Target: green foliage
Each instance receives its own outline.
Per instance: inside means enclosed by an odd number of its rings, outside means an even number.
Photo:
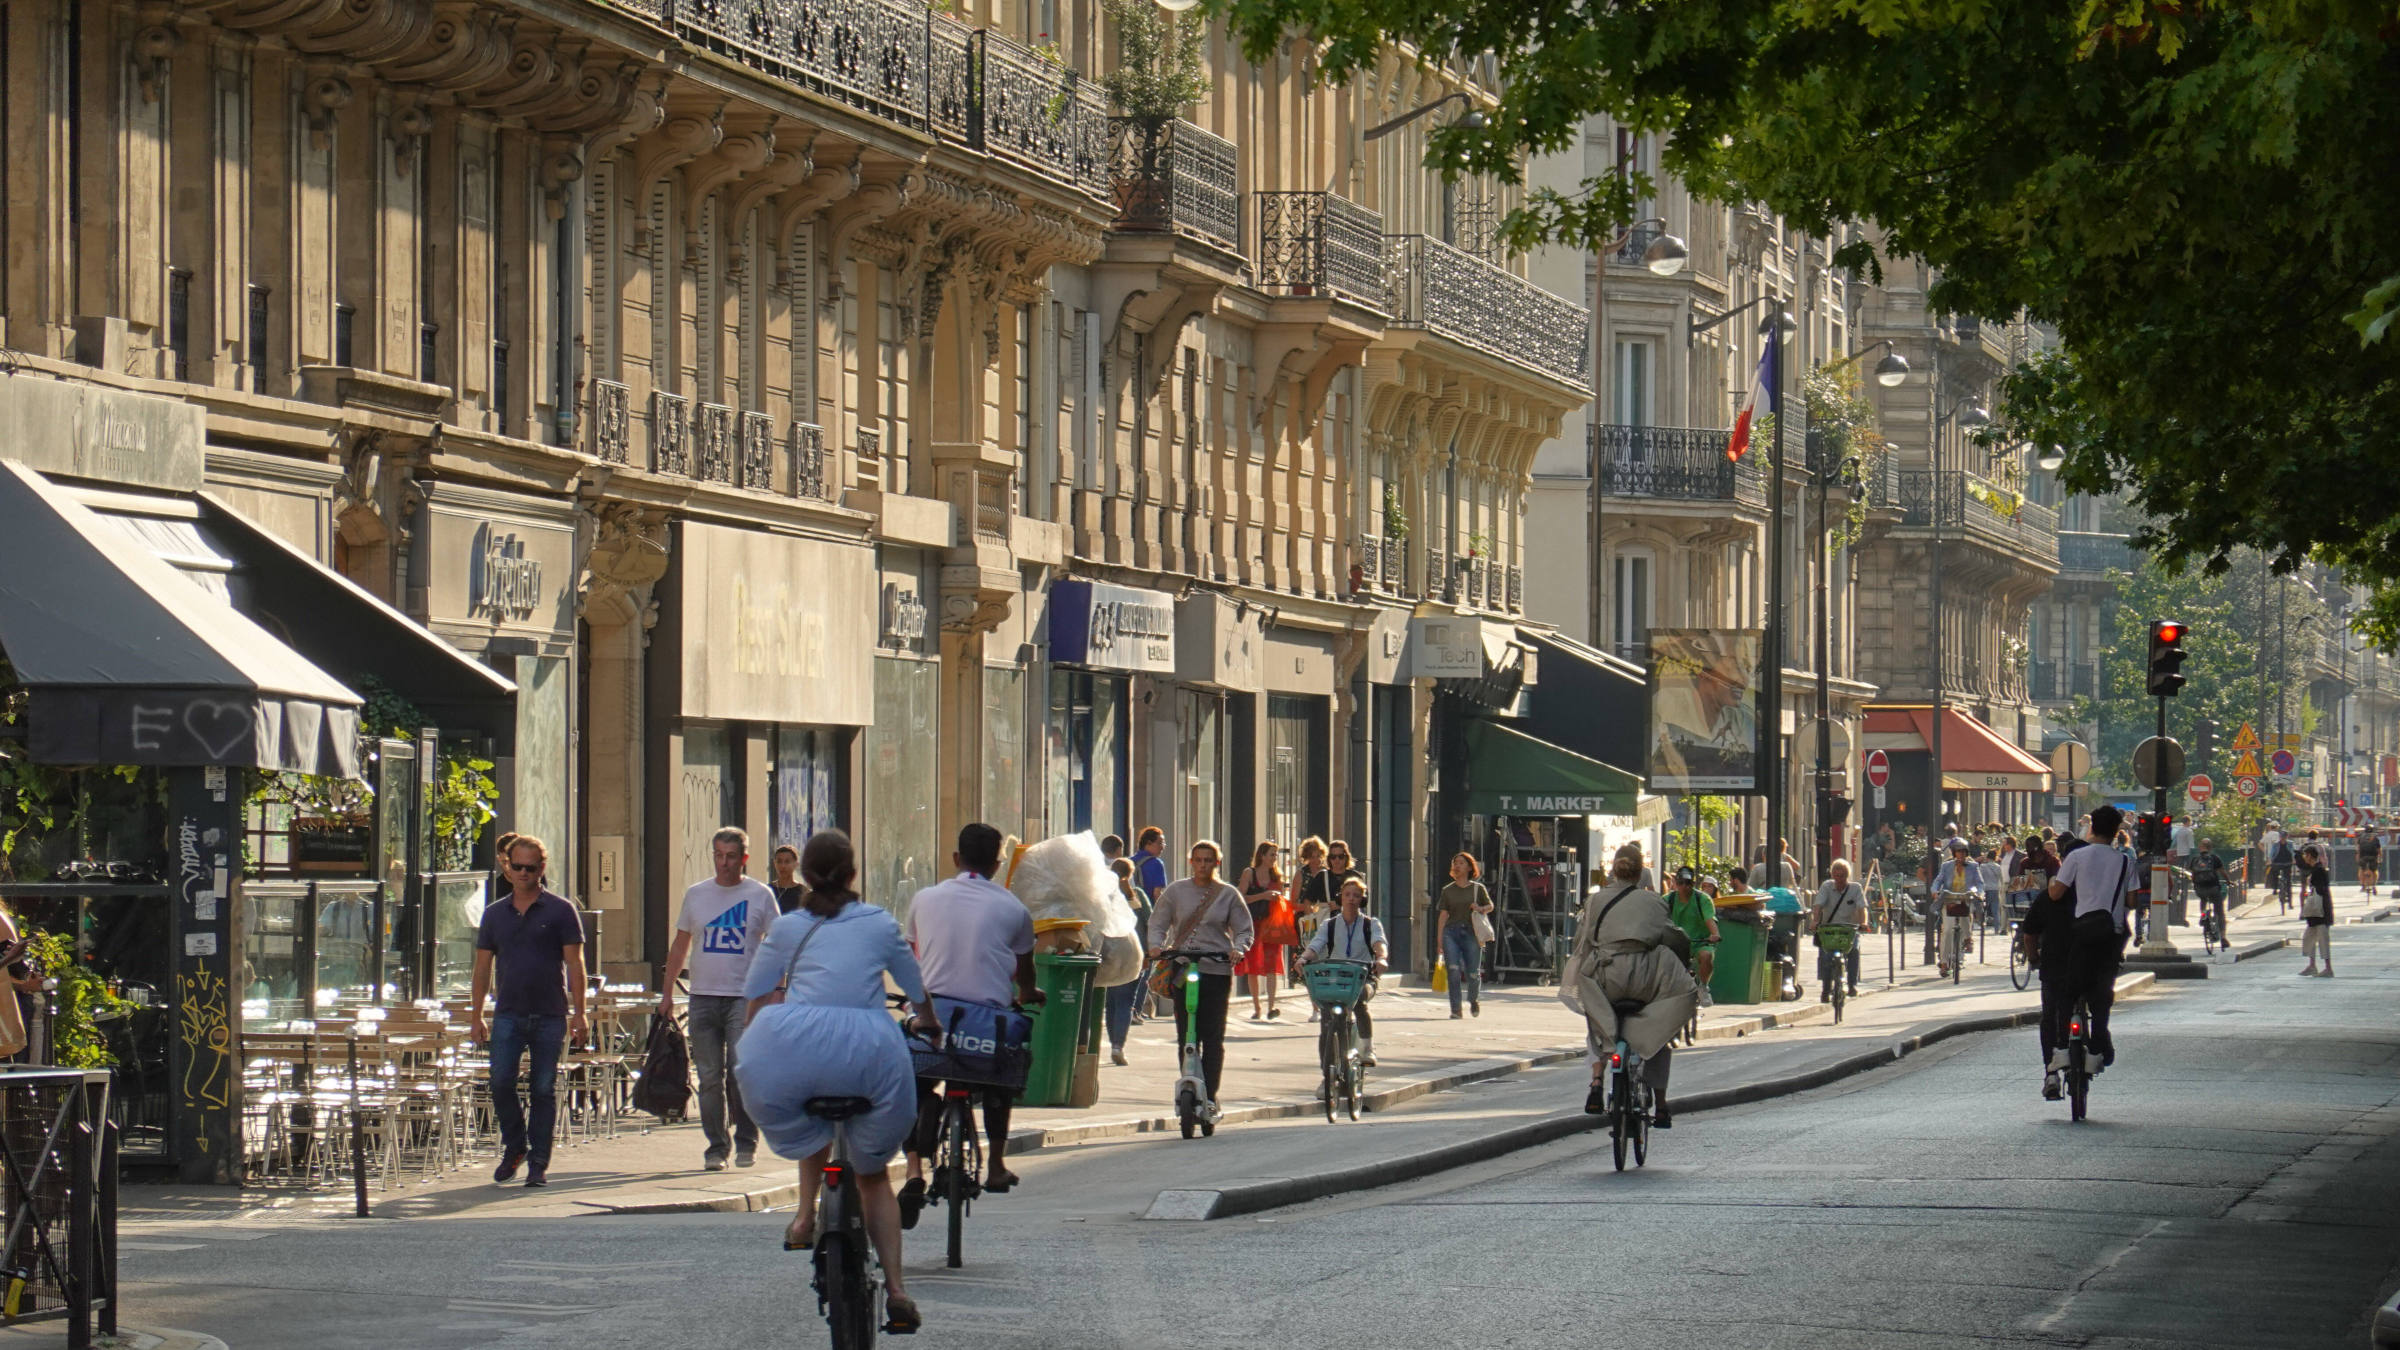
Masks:
[[[1206,17],[1198,9],[1171,16],[1152,0],[1103,0],[1104,11],[1117,28],[1117,65],[1101,77],[1102,86],[1124,116],[1153,125],[1164,124],[1207,95],[1209,88],[1205,65]]]
[[[1864,486],[1879,479],[1890,456],[1890,444],[1881,434],[1875,408],[1862,389],[1854,359],[1830,364],[1808,372],[1803,385],[1809,435],[1816,443],[1824,464],[1853,486],[1840,519],[1828,523],[1830,546],[1837,551],[1856,542],[1863,534],[1869,493]]]
[[[436,871],[461,871],[473,866],[473,847],[483,828],[495,818],[498,799],[498,784],[489,776],[494,762],[444,747],[437,757],[435,785],[431,806],[433,862]]]
[[[1388,482],[1383,487],[1384,538],[1391,540],[1406,540],[1411,528],[1399,488],[1396,484]]]
[[[2130,483],[2161,557],[2221,566],[2246,547],[2291,563],[2312,555],[2379,587],[2368,632],[2388,644],[2400,635],[2400,474],[2390,473],[2389,429],[2400,422],[2400,363],[2360,340],[2395,301],[2382,287],[2400,271],[2400,50],[2389,0],[2086,0],[2081,5],[1993,4],[1986,0],[1709,0],[1561,7],[1488,0],[1226,0],[1229,23],[1254,61],[1306,33],[1323,76],[1338,83],[1375,70],[1392,44],[1468,62],[1490,53],[1498,64],[1499,105],[1480,130],[1453,123],[1430,134],[1430,161],[1443,172],[1521,180],[1524,155],[1579,148],[1592,115],[1664,137],[1660,165],[1706,200],[1758,203],[1818,238],[1871,222],[1876,234],[1852,239],[1836,258],[1873,277],[1885,258],[1919,257],[1933,269],[1928,301],[1937,310],[2004,320],[2023,313],[2057,331],[2063,355],[2008,382],[1999,416],[2021,435],[2066,450],[2065,485],[2094,494]],[[1655,190],[1640,174],[1532,193],[1503,229],[1510,245],[1604,243]]]
[[[394,693],[380,681],[371,676],[361,676],[354,681],[363,699],[359,721],[362,736],[413,739],[429,719],[412,702]]]
[[[35,763],[28,750],[26,718],[28,698],[5,657],[0,655],[0,879],[47,879],[49,865],[68,853],[81,854],[94,823],[96,796],[124,798],[130,795],[111,784],[144,784],[163,801],[164,774],[131,766],[68,767]]]
[[[339,818],[365,814],[372,809],[374,794],[371,787],[362,781],[278,771],[254,773],[249,803],[252,808],[275,806],[288,807],[293,816]]]
[[[1684,799],[1690,824],[1686,828],[1667,831],[1664,854],[1658,861],[1659,879],[1663,887],[1674,869],[1689,865],[1702,876],[1713,876],[1721,881],[1728,877],[1731,868],[1741,865],[1738,858],[1718,851],[1716,846],[1721,826],[1735,818],[1737,807],[1733,799],[1717,796],[1693,796]]]
[[[63,1068],[113,1068],[116,1063],[98,1023],[103,1014],[114,1017],[129,1015],[132,1006],[98,976],[76,961],[74,941],[69,935],[45,932],[28,934],[27,961],[37,973],[57,981],[56,1016],[52,1025],[53,1061]]]

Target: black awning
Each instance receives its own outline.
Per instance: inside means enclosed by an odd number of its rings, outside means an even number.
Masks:
[[[28,752],[39,762],[67,764],[223,765],[355,778],[358,695],[172,566],[21,465],[0,461],[0,647],[30,695]]]
[[[487,736],[495,753],[510,754],[514,737],[516,684],[293,545],[203,492],[207,537],[233,558],[232,601],[325,670],[353,683],[369,677],[414,705],[444,731],[469,729]]]
[[[1640,667],[1556,634],[1520,627],[1519,640],[1530,644],[1538,655],[1538,680],[1528,688],[1525,714],[1507,725],[1591,760],[1631,773],[1637,780],[1648,781],[1650,711],[1646,675]]]

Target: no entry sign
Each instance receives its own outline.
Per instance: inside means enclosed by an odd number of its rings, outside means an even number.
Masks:
[[[1888,757],[1885,751],[1879,749],[1869,751],[1865,759],[1864,769],[1866,778],[1871,786],[1882,788],[1888,783],[1890,772]]]

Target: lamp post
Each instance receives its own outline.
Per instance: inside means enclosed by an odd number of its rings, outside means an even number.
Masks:
[[[1934,824],[1940,827],[1944,801],[1942,764],[1944,693],[1943,536],[1944,496],[1942,427],[1952,421],[1965,428],[1989,424],[1989,415],[1972,393],[1963,396],[1945,412],[1938,408],[1938,395],[1931,450],[1930,504],[1932,528],[1931,547],[1931,577],[1932,625],[1928,643],[1931,655],[1930,688],[1930,774],[1936,817]],[[1935,372],[1938,391],[1940,370],[1938,360]]]

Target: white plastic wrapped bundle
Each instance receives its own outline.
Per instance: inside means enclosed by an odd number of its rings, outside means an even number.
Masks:
[[[1130,982],[1140,977],[1144,964],[1141,942],[1134,936],[1103,938],[1100,948],[1101,964],[1095,974],[1095,988],[1110,988]]]
[[[1088,831],[1051,838],[1024,848],[1007,880],[1009,887],[1026,905],[1037,921],[1048,917],[1086,920],[1096,946],[1106,939],[1135,937],[1137,930],[1135,915],[1120,893],[1117,879],[1107,866],[1094,834]]]

